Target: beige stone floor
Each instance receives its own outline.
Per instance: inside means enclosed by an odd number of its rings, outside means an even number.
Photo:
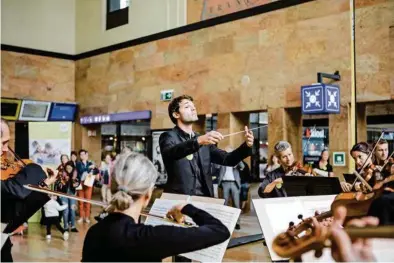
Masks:
[[[35,223],[30,223],[27,232],[22,236],[13,236],[12,241],[14,245],[13,250],[14,261],[20,261],[51,262],[80,261],[84,238],[89,226],[86,224],[78,225],[79,233],[70,233],[70,237],[68,241],[63,241],[61,234],[55,229],[52,230],[52,239],[49,243],[45,239],[45,227]],[[223,261],[270,261],[267,248],[259,241],[254,243],[229,249],[226,252]],[[251,211],[246,214],[241,214],[241,230],[235,230],[232,237],[236,237],[261,233],[257,218],[252,206]],[[257,185],[253,185],[251,189],[252,198],[257,198]],[[92,216],[96,215],[99,211],[100,207],[92,207]],[[99,198],[99,195],[94,195],[95,200]],[[95,223],[94,218],[91,224]],[[169,261],[169,258],[164,261]]]

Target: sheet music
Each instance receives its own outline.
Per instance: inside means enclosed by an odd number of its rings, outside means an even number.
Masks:
[[[174,206],[179,204],[183,201],[177,200],[156,199],[149,212],[150,214],[158,216],[166,217],[167,212]],[[148,216],[145,221],[144,223],[148,225],[170,225],[179,226],[178,224],[174,224],[166,220]]]
[[[303,218],[314,216],[316,211],[320,213],[327,212],[325,211],[330,211],[331,205],[336,195],[330,195],[329,197],[328,195],[326,200],[315,200],[317,201],[312,200],[302,200],[304,211]],[[305,199],[305,197],[302,197],[302,199]]]
[[[234,229],[241,211],[242,210],[218,204],[207,203],[197,202],[191,202],[194,206],[205,211],[209,213],[221,221],[228,229],[232,233]],[[181,255],[190,259],[195,260],[202,262],[221,262],[228,245],[229,239],[224,242],[220,244],[204,249],[196,251],[183,254]]]

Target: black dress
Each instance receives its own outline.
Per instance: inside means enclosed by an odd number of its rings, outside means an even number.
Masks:
[[[85,238],[82,256],[82,262],[132,262],[136,261],[141,262],[156,262],[160,261],[164,258],[209,247],[223,242],[229,238],[230,234],[227,228],[220,221],[204,211],[197,208],[189,204],[182,209],[182,213],[191,217],[199,227],[186,228],[171,226],[153,226],[135,223],[133,218],[122,213],[111,213],[101,221],[89,229]]]
[[[7,226],[3,232],[8,234],[11,233],[24,223],[33,215],[49,200],[49,195],[37,192],[33,192],[23,187],[23,185],[28,184],[38,185],[38,184],[47,177],[40,166],[36,164],[28,164],[16,175],[12,178],[2,181],[1,186],[1,222],[7,224]],[[1,250],[1,262],[8,262],[12,261],[11,250],[12,244],[9,238],[8,238]]]

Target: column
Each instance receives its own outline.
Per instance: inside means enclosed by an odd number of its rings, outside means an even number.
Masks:
[[[78,152],[81,149],[86,149],[89,153],[89,159],[94,161],[96,164],[100,164],[101,158],[101,125],[93,125],[83,126],[79,124],[76,124],[75,131],[75,148],[74,150]],[[93,132],[94,131],[97,133],[94,135],[89,135],[89,131]]]
[[[345,152],[345,162],[346,166],[333,166],[334,172],[336,176],[343,180],[343,173],[351,172],[354,167],[354,163],[350,156],[349,152],[352,146],[352,141],[351,139],[352,135],[352,131],[351,127],[352,123],[350,115],[350,104],[345,106],[341,105],[340,114],[329,114],[329,136],[330,140],[329,143],[330,147],[331,163],[333,164],[335,160],[332,160],[333,152]]]
[[[281,140],[285,140],[289,142],[292,146],[294,155],[296,160],[302,160],[302,123],[301,108],[274,108],[276,109],[270,108],[268,110],[268,135],[269,155],[273,154],[274,150],[273,148],[276,143]]]
[[[218,116],[217,127],[217,131],[225,135],[232,133],[243,131],[245,126],[249,126],[249,112],[241,112],[239,113],[219,113]],[[235,149],[241,145],[244,141],[244,133],[240,133],[235,135],[227,137],[219,143],[219,147],[223,149],[228,146],[230,146]]]
[[[367,140],[367,119],[366,108],[366,104],[362,103],[358,103],[356,108],[357,126],[357,135],[356,142],[366,142]]]

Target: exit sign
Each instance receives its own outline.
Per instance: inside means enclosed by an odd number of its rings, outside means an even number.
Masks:
[[[161,101],[171,101],[173,97],[173,90],[163,90],[165,91],[161,91]]]

